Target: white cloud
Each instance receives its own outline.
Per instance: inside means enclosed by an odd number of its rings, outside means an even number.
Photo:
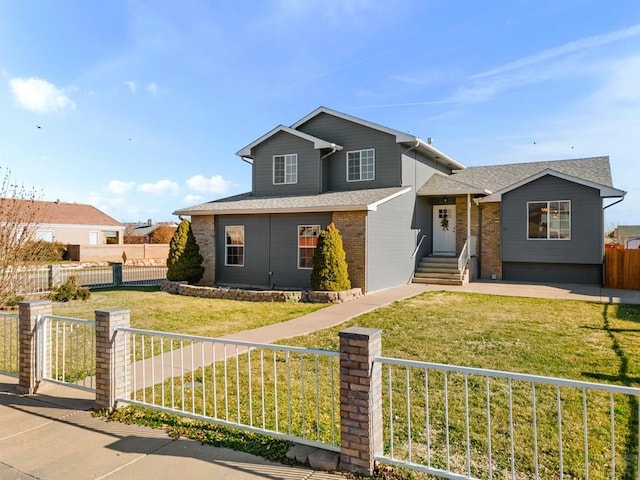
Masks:
[[[29,78],[14,78],[9,81],[11,89],[16,99],[23,108],[39,113],[48,113],[63,110],[67,108],[75,109],[75,103],[60,89],[53,84],[45,80],[34,77]]]
[[[198,195],[188,194],[190,195],[185,196],[183,200],[183,204],[192,205],[203,203],[204,199],[202,196]]]
[[[133,81],[125,81],[125,83],[132,93],[135,93],[137,88],[137,86],[135,82]]]
[[[123,195],[129,193],[135,186],[135,182],[126,182],[118,180],[113,180],[108,183],[107,189],[111,192],[117,195]]]
[[[153,82],[149,84],[148,84],[146,88],[148,92],[154,96],[155,96],[158,94],[159,90],[159,88],[157,84]]]
[[[173,195],[177,195],[180,189],[177,183],[167,179],[163,179],[158,181],[154,183],[147,183],[141,184],[138,188],[139,191],[157,196],[166,194]]]
[[[232,182],[226,180],[220,175],[215,175],[210,178],[207,178],[202,175],[195,175],[186,181],[187,186],[193,190],[200,192],[219,194],[225,193],[232,187]]]

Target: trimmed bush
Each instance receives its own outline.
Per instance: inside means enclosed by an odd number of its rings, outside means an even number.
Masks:
[[[49,300],[60,302],[66,302],[72,300],[86,300],[90,297],[91,293],[88,288],[80,286],[76,277],[70,277],[64,284],[54,289],[49,295]]]
[[[346,255],[343,246],[342,238],[338,230],[332,222],[320,233],[317,245],[314,252],[313,263],[313,269],[311,275],[311,285],[314,290],[323,291],[336,291],[347,290],[351,288],[351,283],[348,276],[348,266],[346,260]]]
[[[171,240],[167,265],[168,269],[167,274],[167,279],[171,281],[186,281],[191,284],[199,282],[204,274],[203,259],[191,228],[191,223],[184,218],[180,223]]]

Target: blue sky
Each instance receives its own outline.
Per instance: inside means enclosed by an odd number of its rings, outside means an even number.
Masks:
[[[321,105],[435,141],[436,147],[468,166],[610,155],[615,187],[628,191],[625,201],[606,210],[605,226],[640,223],[640,4],[637,0],[603,1],[544,1],[338,0],[136,1],[7,0],[0,2],[0,167],[10,170],[15,181],[40,190],[42,199],[93,204],[121,221],[168,220],[175,209],[250,190],[250,167],[234,153],[279,124],[289,125]]]

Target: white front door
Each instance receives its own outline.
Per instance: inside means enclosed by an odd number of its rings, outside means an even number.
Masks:
[[[90,234],[89,244],[92,245],[98,245],[99,233],[100,232],[96,232],[92,231]]]
[[[456,220],[456,212],[455,205],[433,205],[433,255],[442,255],[455,256],[456,252],[456,236],[455,232]]]

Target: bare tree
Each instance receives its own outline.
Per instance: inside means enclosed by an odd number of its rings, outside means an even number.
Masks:
[[[31,270],[36,266],[42,265],[48,250],[45,242],[36,240],[36,233],[39,221],[37,194],[36,189],[29,189],[12,181],[11,172],[0,167],[0,173],[2,180],[0,186],[0,305],[6,305],[26,294],[35,292],[36,277]]]

